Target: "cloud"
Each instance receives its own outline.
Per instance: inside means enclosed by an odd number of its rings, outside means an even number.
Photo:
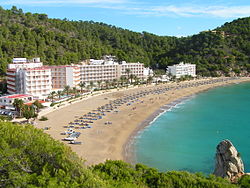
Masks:
[[[69,4],[73,5],[86,4],[100,4],[98,3],[107,4],[118,4],[125,3],[125,0],[33,0],[9,0],[11,1],[7,1],[1,2],[1,4],[6,5],[52,5],[59,4],[57,5],[64,4],[62,5]]]
[[[41,6],[81,6],[114,10],[120,11],[123,14],[128,14],[142,16],[147,16],[152,17],[154,16],[161,17],[206,17],[210,16],[220,18],[234,18],[250,16],[250,5],[240,6],[232,6],[228,5],[216,6],[210,6],[190,4],[186,5],[185,4],[180,6],[176,5],[171,5],[165,6],[162,4],[158,4],[156,7],[154,4],[150,4],[143,1],[133,0],[33,0],[9,0],[2,2],[0,1],[2,5],[18,5]]]
[[[130,12],[131,14],[135,14],[149,16],[154,16],[169,17],[173,16],[182,17],[206,17],[210,16],[222,18],[228,18],[245,17],[250,16],[250,6],[220,6],[206,6],[208,7],[202,6],[179,6],[171,5],[169,6],[162,6],[148,7],[142,8],[138,11]]]

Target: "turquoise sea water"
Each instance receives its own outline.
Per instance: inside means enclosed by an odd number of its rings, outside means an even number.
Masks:
[[[212,173],[214,166],[214,159],[216,147],[219,142],[224,139],[230,139],[241,155],[245,166],[245,171],[250,172],[250,83],[242,83],[213,89],[196,95],[179,104],[175,107],[160,116],[140,133],[135,139],[134,144],[136,162],[145,164],[149,166],[154,167],[162,171],[171,170],[186,170],[192,172]]]

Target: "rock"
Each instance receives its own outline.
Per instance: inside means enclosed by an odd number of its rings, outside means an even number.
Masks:
[[[234,181],[240,177],[244,174],[244,166],[241,158],[240,155],[236,149],[233,145],[229,140],[224,140],[218,144],[216,150],[216,154],[215,159],[216,161],[214,173],[216,176],[220,176],[224,178],[228,178],[232,181]]]

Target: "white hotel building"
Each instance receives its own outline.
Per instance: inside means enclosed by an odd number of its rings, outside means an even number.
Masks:
[[[190,75],[188,76],[196,77],[196,65],[194,64],[185,64],[182,62],[180,63],[172,66],[168,66],[167,71],[167,73],[169,73],[174,76],[176,76],[176,78],[179,78],[183,76]]]
[[[78,65],[80,69],[80,78],[81,82],[89,83],[91,82],[95,83],[99,81],[103,82],[104,81],[111,81],[120,77],[120,70],[119,64],[113,61],[98,60],[90,59],[90,60],[82,62]]]
[[[127,73],[126,70],[129,69],[130,71],[129,75],[134,75],[141,79],[146,79],[149,73],[148,69],[144,67],[144,64],[140,63],[127,63],[124,61],[120,63],[116,62],[113,60],[105,59],[107,60],[97,60],[91,59],[87,61],[85,61],[80,63],[79,68],[80,66],[80,80],[83,82],[88,83],[92,81],[94,83],[99,81],[103,82],[104,81],[111,81],[115,79],[119,79],[122,75],[127,77]]]
[[[27,94],[40,98],[47,95],[51,92],[52,88],[51,81],[51,71],[47,67],[43,67],[43,63],[41,61],[40,63],[40,58],[33,58],[32,60],[28,60],[25,58],[13,58],[13,63],[8,65],[7,76],[7,90],[9,94]]]
[[[8,65],[7,76],[7,90],[9,94],[28,94],[33,96],[36,98],[44,98],[51,93],[52,90],[58,90],[63,89],[67,84],[71,87],[78,87],[79,83],[82,82],[88,84],[91,82],[95,83],[99,81],[103,82],[106,81],[111,81],[115,79],[118,79],[122,76],[127,76],[126,70],[129,69],[131,74],[136,76],[140,79],[146,79],[149,75],[151,73],[147,67],[146,69],[142,63],[127,63],[124,61],[120,63],[114,61],[113,56],[107,56],[102,60],[97,60],[91,59],[80,63],[76,65],[54,66],[43,66],[43,64],[40,60],[40,58],[33,58],[32,60],[28,60],[25,58],[14,58],[12,63]]]

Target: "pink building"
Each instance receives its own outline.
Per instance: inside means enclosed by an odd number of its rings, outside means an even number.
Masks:
[[[72,66],[67,65],[63,66],[49,66],[47,67],[51,70],[52,84],[52,88],[55,89],[62,89],[67,85],[71,87],[76,87],[79,85],[80,81],[80,68],[77,66]]]

